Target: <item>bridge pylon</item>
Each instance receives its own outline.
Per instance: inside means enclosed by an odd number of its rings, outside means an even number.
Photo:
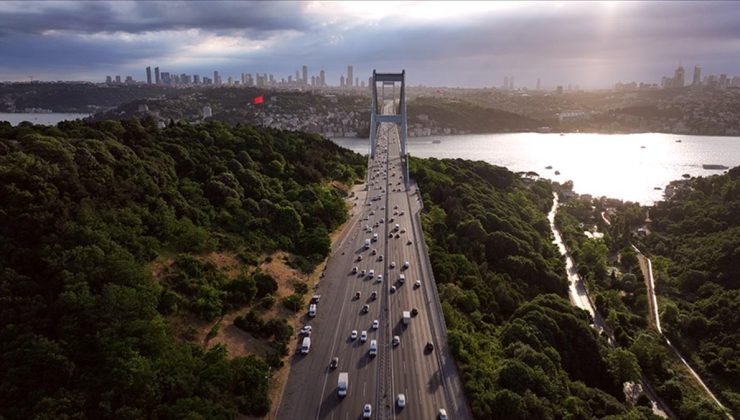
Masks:
[[[407,155],[407,112],[405,96],[405,69],[400,73],[379,73],[373,70],[372,85],[372,102],[370,134],[370,152],[371,158],[375,157],[376,152],[378,123],[394,123],[398,125],[399,131],[401,158],[406,161]],[[392,112],[387,112],[383,98],[378,99],[378,83],[383,83],[383,86],[388,85],[393,85],[394,93]],[[395,97],[395,84],[400,81],[400,88],[398,106],[396,106]],[[406,181],[408,183],[408,166],[406,162]]]

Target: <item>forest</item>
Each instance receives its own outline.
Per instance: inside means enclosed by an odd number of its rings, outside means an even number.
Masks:
[[[590,325],[590,314],[571,305],[567,298],[567,283],[564,263],[554,244],[546,215],[552,203],[552,186],[545,180],[526,180],[505,169],[484,163],[460,160],[412,159],[410,169],[412,178],[417,181],[424,203],[423,226],[448,330],[449,346],[460,370],[468,400],[475,419],[523,419],[654,418],[643,399],[635,406],[625,401],[621,383],[639,378],[640,370],[635,355],[626,349],[609,350],[606,342]]]
[[[260,257],[279,249],[292,253],[294,265],[308,272],[329,253],[329,234],[347,218],[344,187],[365,176],[366,159],[317,135],[214,122],[199,125],[175,124],[160,130],[153,119],[63,123],[53,127],[0,123],[0,405],[3,418],[235,418],[238,413],[262,417],[269,410],[268,385],[272,368],[280,365],[269,355],[230,356],[223,345],[208,348],[175,335],[177,315],[187,314],[209,321],[236,307],[258,300],[265,307],[274,303],[275,281],[253,269],[229,277],[199,257],[208,252],[231,252],[252,269]],[[293,331],[280,320],[265,321],[253,317],[239,324],[282,343]],[[175,261],[165,274],[155,279],[151,271],[152,263],[168,256]]]
[[[733,414],[740,415],[738,369],[740,339],[737,312],[740,307],[738,288],[738,222],[740,215],[738,168],[726,175],[675,181],[676,195],[649,208],[613,200],[572,197],[563,201],[558,214],[557,223],[576,262],[579,274],[586,280],[597,307],[613,331],[619,345],[630,349],[637,355],[643,372],[658,394],[680,418],[720,419],[725,417],[680,363],[653,328],[649,328],[647,292],[635,252],[630,244],[634,243],[651,258],[663,331]],[[583,232],[594,228],[604,233],[603,239],[588,239]],[[646,214],[650,220],[647,226],[650,234],[645,237],[636,233],[636,229],[645,224]],[[601,212],[609,214],[610,226],[602,220]]]

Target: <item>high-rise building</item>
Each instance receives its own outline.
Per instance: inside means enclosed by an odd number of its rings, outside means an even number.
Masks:
[[[509,81],[509,90],[514,90],[514,76],[510,76]]]
[[[347,75],[346,82],[347,86],[352,86],[352,83],[354,79],[353,72],[353,67],[352,65],[348,65],[347,68]]]
[[[509,88],[509,78],[508,76],[504,76],[504,78],[503,89],[506,90]]]
[[[155,84],[159,85],[161,82],[160,74],[160,70],[159,67],[155,67]]]
[[[220,85],[221,83],[221,78],[218,71],[214,71],[213,74],[213,83],[217,85]]]
[[[309,84],[308,83],[308,69],[307,65],[303,65],[302,68],[302,83],[305,85]]]
[[[541,88],[541,83],[540,78],[537,79],[536,90],[538,90],[538,92]]]
[[[151,85],[152,83],[152,78],[151,67],[149,66],[146,67],[146,72],[147,84]]]
[[[701,84],[701,67],[697,64],[694,69],[692,84],[696,86]]]
[[[673,81],[673,87],[684,87],[684,69],[680,64],[679,66],[675,71]]]
[[[227,80],[227,84],[230,85],[234,84],[233,83],[233,78],[232,76],[228,76]]]
[[[112,77],[110,76],[106,76],[106,82],[107,84],[111,84],[112,82]]]
[[[325,79],[325,71],[323,70],[321,70],[319,74],[319,80],[320,78],[319,85],[322,86],[326,86]]]
[[[121,77],[120,75],[116,75],[115,78],[116,83],[120,84],[121,82]]]
[[[354,85],[352,85],[356,87],[359,86],[359,77],[355,77],[354,81]]]
[[[721,87],[726,87],[728,83],[728,79],[726,74],[720,74],[719,81],[720,88]]]
[[[345,77],[346,76],[342,75],[340,77],[340,87],[344,87],[345,85]]]
[[[193,84],[198,85],[201,83],[201,80],[199,75],[195,74],[194,76],[193,74]]]
[[[126,76],[125,83],[128,84],[133,84],[134,82],[133,78],[131,77],[133,76]]]

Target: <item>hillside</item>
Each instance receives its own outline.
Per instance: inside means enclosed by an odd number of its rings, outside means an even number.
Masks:
[[[634,355],[625,351],[609,351],[605,341],[591,327],[588,313],[572,306],[566,297],[567,289],[564,264],[553,243],[546,215],[552,202],[551,186],[545,181],[526,182],[508,170],[483,163],[459,160],[412,159],[411,173],[423,193],[424,207],[423,225],[448,329],[450,347],[460,369],[467,397],[475,417],[479,419],[532,419],[589,418],[612,416],[628,416],[632,418],[652,418],[652,413],[645,407],[632,408],[625,400],[621,384],[640,375]]]
[[[259,312],[275,304],[276,281],[259,269],[261,256],[280,249],[291,253],[290,264],[307,272],[326,257],[330,246],[328,234],[347,218],[343,194],[332,183],[350,184],[365,175],[365,159],[318,136],[242,125],[230,126],[221,123],[175,125],[159,130],[154,120],[66,122],[54,127],[0,124],[0,376],[0,406],[6,418],[184,418],[234,418],[238,413],[260,416],[269,411],[268,384],[272,370],[280,367],[292,329],[282,318],[263,319]],[[211,321],[247,305],[255,306],[239,326],[261,337],[272,337],[268,352],[233,358],[221,344],[208,348],[190,336],[188,319]],[[305,284],[295,283],[296,297],[307,288]]]

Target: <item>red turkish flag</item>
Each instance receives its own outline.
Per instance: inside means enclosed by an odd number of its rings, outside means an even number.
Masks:
[[[255,105],[262,104],[264,101],[264,99],[262,95],[254,97],[252,103]]]

